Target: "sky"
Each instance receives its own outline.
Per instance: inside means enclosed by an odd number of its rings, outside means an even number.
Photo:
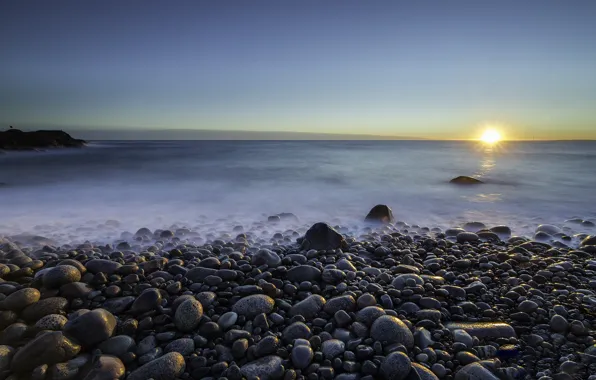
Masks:
[[[477,138],[487,126],[496,126],[507,139],[596,139],[596,1],[350,1],[133,1],[41,1],[5,0],[0,3],[0,127],[39,128],[56,127],[68,130],[133,133],[145,130],[177,130],[184,129],[334,133],[450,139]]]

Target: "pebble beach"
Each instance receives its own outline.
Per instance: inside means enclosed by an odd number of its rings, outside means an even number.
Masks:
[[[395,221],[389,206],[375,206],[359,226],[332,225],[324,222],[303,225],[295,215],[286,213],[270,216],[266,220],[215,234],[178,226],[174,229],[126,231],[112,243],[59,244],[41,236],[3,237],[0,243],[0,379],[94,379],[231,379],[314,379],[456,379],[596,379],[596,295],[596,237],[585,233],[568,236],[565,229],[549,225],[539,225],[534,236],[514,236],[508,226],[487,226],[477,221],[447,229],[417,226]],[[588,228],[591,222],[579,219],[568,222]]]

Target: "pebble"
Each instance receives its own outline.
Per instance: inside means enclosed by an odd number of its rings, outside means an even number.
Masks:
[[[169,352],[160,357],[153,360],[143,365],[139,368],[130,373],[126,380],[145,380],[149,379],[160,380],[167,380],[174,379],[182,375],[186,367],[184,358],[179,352]]]
[[[194,330],[198,325],[203,315],[203,308],[200,302],[192,298],[185,300],[177,309],[174,318],[176,326],[180,331],[185,332],[189,332]]]
[[[412,369],[411,362],[407,355],[401,352],[394,352],[385,357],[380,367],[380,373],[383,379],[390,380],[402,380],[406,378],[411,370]]]
[[[272,312],[274,307],[274,300],[270,297],[265,295],[259,294],[254,295],[246,296],[237,301],[233,306],[232,310],[239,315],[246,317],[251,319],[262,313],[268,314]]]
[[[115,317],[108,311],[100,308],[85,313],[69,321],[64,327],[64,331],[65,335],[71,338],[86,348],[95,346],[111,337],[115,330],[117,321]]]
[[[407,348],[411,348],[414,344],[414,340],[412,332],[409,329],[401,320],[393,316],[388,315],[384,315],[377,318],[373,323],[370,330],[370,334],[371,338],[379,342],[398,343],[402,344]]]

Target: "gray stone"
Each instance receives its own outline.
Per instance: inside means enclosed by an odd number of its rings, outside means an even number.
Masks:
[[[36,321],[47,315],[52,314],[65,314],[65,310],[68,304],[68,300],[64,298],[60,297],[50,297],[41,300],[28,306],[22,311],[21,316],[24,320],[31,323]]]
[[[5,345],[0,345],[0,373],[1,373],[10,368],[11,361],[15,351],[12,347]]]
[[[131,312],[136,315],[142,314],[155,309],[161,305],[162,299],[161,293],[155,288],[150,288],[143,291],[135,300],[132,304],[131,308]]]
[[[291,359],[294,367],[299,369],[303,369],[309,366],[312,361],[314,355],[313,351],[310,346],[302,345],[297,345],[292,349],[291,354]]]
[[[76,356],[79,352],[81,347],[64,336],[62,332],[57,331],[44,333],[36,337],[17,351],[12,360],[11,365],[12,372],[21,373],[30,372],[35,368],[43,364],[51,365],[57,363],[64,362]]]
[[[321,351],[326,359],[331,360],[341,355],[345,352],[345,343],[338,339],[330,339],[323,342],[321,346]]]
[[[418,275],[411,273],[407,273],[405,274],[401,274],[395,277],[393,281],[392,280],[392,285],[395,289],[402,290],[406,287],[406,281],[410,280],[410,279],[414,280],[417,285],[423,285],[424,283],[423,279]]]
[[[479,240],[479,236],[477,234],[470,232],[460,232],[457,236],[456,238],[458,243],[475,242]]]
[[[55,289],[65,284],[81,281],[81,274],[78,269],[73,266],[69,265],[61,265],[50,269],[48,272],[44,273],[42,279],[44,287],[48,289]]]
[[[316,317],[323,308],[326,302],[325,298],[316,294],[314,294],[309,296],[303,300],[293,305],[289,311],[289,316],[302,315],[306,320],[310,320]]]
[[[373,323],[370,330],[370,334],[373,339],[380,342],[397,343],[403,344],[407,348],[412,348],[414,344],[414,340],[412,332],[409,329],[401,320],[393,316],[385,315],[376,319]]]
[[[557,314],[554,314],[549,323],[551,330],[558,333],[564,333],[568,331],[569,325],[568,321],[562,316]]]
[[[248,378],[255,378],[257,377],[261,380],[277,380],[283,378],[284,372],[284,368],[282,364],[282,359],[278,356],[270,355],[246,364],[240,368],[242,375]]]
[[[174,319],[176,326],[180,331],[185,332],[189,332],[194,330],[198,326],[199,322],[203,315],[203,308],[200,302],[192,298],[185,301],[177,308]]]
[[[256,294],[254,295],[250,295],[242,298],[235,303],[232,308],[232,311],[236,312],[238,315],[242,315],[250,319],[252,319],[258,315],[262,313],[268,314],[272,312],[274,307],[275,302],[271,297],[261,294]]]
[[[223,331],[227,330],[229,328],[235,324],[238,318],[238,314],[234,312],[227,312],[222,315],[219,318],[217,322]]]
[[[316,281],[320,280],[321,276],[321,272],[318,268],[308,265],[299,265],[288,270],[286,276],[289,281],[294,282],[312,281]]]
[[[311,336],[311,332],[309,327],[305,324],[301,322],[295,322],[288,326],[284,329],[282,335],[282,339],[287,343],[292,343],[296,339],[309,339]]]
[[[368,306],[356,312],[356,320],[368,326],[369,326],[379,317],[386,314],[385,310],[377,306]]]
[[[126,369],[123,363],[118,357],[106,355],[102,355],[96,358],[95,358],[91,367],[91,368],[83,380],[108,380],[119,379],[123,378],[126,371]]]
[[[345,243],[343,236],[330,226],[328,224],[320,222],[313,225],[306,233],[303,240],[303,249],[330,250],[341,248]]]
[[[454,339],[455,342],[459,342],[465,344],[467,348],[472,348],[473,346],[473,340],[472,336],[462,329],[457,329],[452,331]]]
[[[454,380],[498,380],[499,378],[490,371],[479,362],[475,362],[470,364],[466,365],[457,371],[455,375]]]
[[[177,352],[170,352],[145,364],[131,373],[127,378],[127,380],[146,380],[151,378],[155,380],[169,380],[174,379],[182,375],[185,369],[185,361],[183,356]]]
[[[95,274],[100,273],[104,273],[108,275],[114,274],[122,265],[115,261],[103,259],[93,259],[85,262],[85,268],[91,273]]]
[[[281,259],[278,254],[270,250],[266,249],[261,249],[251,257],[251,264],[257,266],[266,265],[271,268],[277,268],[281,263]]]
[[[418,374],[418,378],[421,380],[438,380],[438,378],[433,371],[422,365],[417,363],[411,363],[413,371],[414,370]]]
[[[164,351],[165,353],[172,352],[178,352],[184,356],[190,355],[194,351],[195,347],[194,340],[189,338],[181,338],[175,340],[171,342],[165,347]]]
[[[43,317],[36,322],[35,327],[40,330],[44,330],[61,331],[68,321],[68,320],[65,316],[57,314],[51,314]]]
[[[128,309],[132,305],[135,300],[135,298],[131,296],[124,297],[119,297],[106,300],[101,306],[112,313],[117,315],[122,313]]]
[[[481,338],[505,338],[516,337],[515,329],[508,324],[501,322],[447,322],[446,327],[451,331],[459,329],[465,330],[469,335]]]
[[[356,300],[350,295],[344,295],[342,296],[335,297],[326,302],[323,309],[327,314],[334,315],[337,311],[341,310],[350,311],[354,311],[356,308]]]
[[[124,355],[130,352],[134,352],[136,349],[136,344],[135,340],[131,337],[127,335],[118,335],[108,339],[100,344],[98,348],[100,349],[103,354],[108,355],[116,356],[122,359]]]
[[[0,307],[4,309],[13,311],[18,312],[22,310],[28,306],[34,304],[40,300],[40,293],[38,289],[32,288],[23,288],[12,293],[0,302]]]
[[[401,380],[405,379],[408,375],[412,367],[411,362],[407,355],[403,353],[398,351],[390,354],[385,358],[381,364],[380,369],[380,373],[383,379],[390,380]]]
[[[116,318],[108,311],[104,309],[94,309],[68,322],[64,327],[64,332],[68,337],[73,339],[79,343],[84,347],[91,347],[104,341],[111,337],[115,330],[116,326]]]

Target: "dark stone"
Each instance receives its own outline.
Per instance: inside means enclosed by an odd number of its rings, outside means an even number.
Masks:
[[[373,207],[365,217],[365,221],[370,222],[386,223],[390,223],[394,221],[394,217],[391,208],[385,205],[380,204]]]
[[[302,244],[304,249],[327,250],[331,250],[340,248],[345,245],[344,237],[326,223],[319,222],[313,225],[306,233]]]
[[[462,185],[474,185],[483,184],[484,182],[475,178],[467,176],[459,176],[457,177],[452,179],[448,182],[455,184]]]
[[[19,373],[29,372],[38,366],[44,364],[51,365],[57,363],[64,362],[76,356],[82,348],[64,336],[62,332],[47,332],[33,339],[23,347],[18,350],[14,356],[11,365],[12,371]]]
[[[95,309],[70,320],[64,327],[64,332],[68,337],[72,338],[84,347],[91,347],[104,341],[111,337],[116,327],[116,318],[108,311],[104,309]]]

